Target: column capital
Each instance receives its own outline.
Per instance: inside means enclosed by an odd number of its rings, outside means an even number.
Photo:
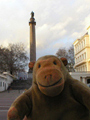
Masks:
[[[29,25],[32,24],[36,25],[35,19],[34,16],[34,12],[32,10],[31,15],[31,16],[30,20]]]
[[[30,18],[29,26],[31,24],[37,25],[36,24],[35,19],[34,18]]]

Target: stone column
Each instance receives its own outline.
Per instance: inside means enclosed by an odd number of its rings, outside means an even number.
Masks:
[[[34,16],[34,12],[31,12],[31,16],[29,24],[30,28],[30,57],[29,70],[29,78],[32,77],[33,66],[36,60],[36,46],[35,33],[35,26],[36,24]]]
[[[35,62],[36,60],[36,46],[35,33],[35,26],[36,24],[34,16],[34,12],[31,12],[31,16],[29,24],[30,28],[30,62]]]

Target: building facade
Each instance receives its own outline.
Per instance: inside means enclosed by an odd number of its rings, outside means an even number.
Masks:
[[[13,76],[7,72],[3,72],[3,74],[0,74],[0,92],[7,90],[9,86],[13,81]]]
[[[90,72],[69,72],[69,73],[73,78],[78,80],[82,82],[88,86],[89,88],[90,86]]]
[[[90,25],[87,29],[87,33],[83,36],[82,35],[81,39],[78,39],[73,43],[74,47],[74,51],[75,63],[74,67],[76,72],[83,72],[84,71],[85,72],[90,71]]]

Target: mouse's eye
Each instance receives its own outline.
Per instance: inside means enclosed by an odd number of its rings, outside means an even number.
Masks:
[[[42,66],[39,64],[38,67],[39,68]]]
[[[53,61],[53,64],[56,65],[57,65],[56,61]]]

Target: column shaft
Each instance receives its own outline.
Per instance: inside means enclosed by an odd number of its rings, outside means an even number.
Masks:
[[[35,34],[35,24],[31,23],[30,26],[30,62],[32,62],[36,61],[36,47]]]

